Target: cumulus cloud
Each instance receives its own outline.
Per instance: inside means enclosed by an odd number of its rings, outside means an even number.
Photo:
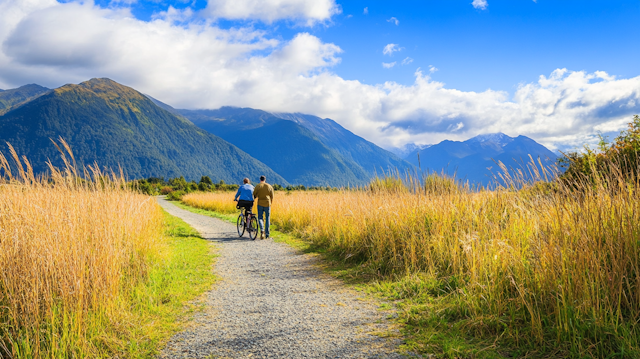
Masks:
[[[390,22],[395,24],[396,26],[399,25],[399,20],[397,18],[393,17],[392,17],[386,21],[389,22]]]
[[[277,112],[301,112],[331,118],[355,133],[382,146],[399,146],[406,142],[436,143],[444,139],[463,140],[480,133],[503,132],[509,135],[526,135],[552,148],[562,145],[580,145],[599,130],[604,132],[621,130],[634,113],[640,113],[640,77],[619,79],[604,72],[590,73],[560,69],[533,82],[520,85],[512,96],[505,92],[488,90],[482,92],[462,91],[448,88],[430,77],[436,69],[416,70],[413,84],[403,85],[390,81],[382,84],[370,85],[337,76],[331,68],[340,62],[341,48],[303,31],[289,39],[276,39],[249,26],[225,30],[205,22],[177,24],[167,15],[148,22],[137,20],[125,9],[102,9],[90,3],[59,3],[54,0],[9,0],[0,3],[0,88],[10,88],[33,82],[50,87],[84,81],[93,77],[108,77],[179,108],[216,108],[227,105],[252,107]]]
[[[402,61],[402,65],[407,65],[413,62],[415,60],[411,59],[413,58],[407,57]]]
[[[335,0],[209,0],[205,9],[204,14],[212,18],[220,18],[238,20],[256,19],[269,23],[279,20],[286,19],[295,19],[302,20],[308,25],[312,25],[318,22],[329,20],[332,16],[341,12],[340,8],[335,2]]]
[[[387,44],[383,49],[383,54],[385,55],[389,55],[391,56],[394,52],[398,52],[403,50],[398,44],[390,43],[391,44]]]
[[[368,7],[365,7],[363,11],[363,14],[367,15],[369,12]]]
[[[388,69],[394,67],[396,64],[396,62],[387,63],[383,62],[382,65],[384,68]]]
[[[488,3],[487,0],[473,0],[472,5],[473,7],[477,9],[484,10],[488,7]]]

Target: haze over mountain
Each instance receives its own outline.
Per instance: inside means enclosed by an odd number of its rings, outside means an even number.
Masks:
[[[77,85],[66,85],[35,97],[19,106],[14,106],[0,118],[0,141],[11,143],[20,155],[26,155],[33,165],[35,171],[40,173],[47,170],[45,163],[49,158],[57,165],[61,164],[57,150],[50,140],[62,137],[69,143],[79,164],[93,164],[94,160],[101,166],[117,170],[121,165],[129,179],[153,176],[175,177],[183,175],[188,179],[198,179],[205,174],[216,180],[239,183],[244,176],[256,177],[264,173],[274,183],[287,184],[286,180],[267,166],[236,147],[218,137],[198,128],[190,122],[157,106],[148,98],[135,90],[108,79],[92,79]],[[16,89],[10,103],[16,104],[17,93],[22,93],[21,98],[26,98],[39,90],[31,85],[32,92]]]
[[[274,113],[248,108],[223,107],[216,110],[173,110],[190,120],[199,127],[219,136],[249,153],[282,174],[292,183],[327,183],[331,185],[364,184],[376,173],[397,169],[401,171],[413,170],[413,166],[395,155],[352,133],[332,120],[298,113]],[[255,139],[255,143],[246,139]],[[290,173],[290,178],[285,173]]]
[[[399,157],[404,159],[412,153],[429,147],[433,145],[429,144],[425,145],[420,145],[413,143],[408,143],[402,146],[390,148],[388,150],[393,153],[397,155]]]
[[[404,158],[425,171],[455,175],[458,179],[472,183],[486,185],[493,181],[496,175],[502,171],[496,163],[501,162],[509,168],[520,169],[530,162],[529,154],[536,160],[540,158],[546,167],[553,167],[558,157],[556,154],[529,138],[524,136],[510,137],[502,133],[496,133],[477,136],[463,142],[446,140],[422,150],[415,150]]]

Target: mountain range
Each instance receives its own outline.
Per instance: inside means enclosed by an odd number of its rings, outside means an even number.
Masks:
[[[466,141],[443,141],[438,144],[422,149],[417,149],[407,155],[404,159],[427,172],[442,173],[473,184],[487,185],[491,182],[495,182],[498,174],[503,172],[499,167],[498,162],[502,162],[511,172],[526,168],[527,164],[531,161],[529,154],[535,161],[539,158],[547,169],[553,170],[558,157],[556,154],[529,138],[524,136],[511,137],[501,133],[478,135]]]
[[[422,170],[443,172],[474,183],[488,184],[497,168],[494,160],[512,166],[518,158],[528,161],[528,155],[541,158],[551,165],[557,156],[543,146],[524,136],[510,137],[503,134],[482,135],[463,142],[446,141],[430,146],[408,145],[390,152],[354,134],[330,119],[299,113],[277,113],[248,108],[224,107],[214,110],[202,109],[198,110],[176,109],[149,96],[108,79],[92,79],[77,85],[69,84],[53,90],[34,84],[0,92],[0,141],[11,143],[20,155],[26,155],[37,173],[47,172],[46,160],[51,159],[55,165],[61,165],[60,157],[50,139],[64,138],[70,145],[79,164],[91,164],[96,162],[101,166],[116,170],[121,166],[128,178],[183,176],[192,181],[206,175],[217,181],[238,183],[245,175],[254,179],[264,173],[271,183],[316,186],[349,186],[366,184],[373,176],[392,170],[402,173]]]
[[[138,92],[108,79],[93,79],[77,85],[66,85],[54,90],[40,89],[40,93],[27,92],[33,99],[26,102],[19,100],[26,97],[23,90],[13,92],[20,98],[11,97],[5,98],[6,103],[15,103],[0,118],[0,139],[14,146],[18,154],[26,156],[32,164],[36,173],[47,172],[46,161],[51,159],[55,165],[62,165],[59,154],[50,139],[64,138],[70,145],[79,165],[97,164],[115,171],[121,166],[128,178],[137,178],[155,176],[173,177],[184,176],[189,179],[198,179],[204,175],[230,182],[239,182],[244,176],[265,174],[275,183],[287,184],[286,180],[267,166],[231,144],[195,126],[190,122],[155,105],[150,99]]]
[[[192,121],[195,125],[232,143],[269,166],[293,183],[304,183],[312,185],[323,185],[340,186],[365,184],[375,174],[397,169],[402,172],[413,170],[413,166],[397,156],[350,132],[332,120],[304,114],[273,113],[249,108],[222,107],[216,110],[173,110],[177,113]]]

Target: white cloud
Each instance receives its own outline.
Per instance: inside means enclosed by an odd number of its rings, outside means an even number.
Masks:
[[[402,62],[401,64],[403,65],[407,65],[413,62],[414,60],[412,58],[408,57],[406,57]]]
[[[488,3],[487,0],[473,0],[472,5],[474,8],[484,10],[488,7]]]
[[[387,63],[383,62],[382,65],[384,68],[388,69],[394,67],[396,64],[396,62]]]
[[[432,65],[430,65],[429,68],[429,72],[432,73],[437,72],[439,69]]]
[[[455,132],[458,131],[464,127],[464,123],[460,122],[455,124],[451,124],[447,127],[447,131],[451,132]]]
[[[368,7],[365,7],[363,11],[363,14],[367,15],[369,12]]]
[[[563,144],[577,145],[590,140],[597,130],[614,131],[622,129],[634,113],[640,113],[640,78],[618,79],[604,72],[590,73],[560,69],[531,83],[521,84],[513,96],[501,91],[472,92],[446,88],[443,83],[432,80],[429,75],[437,70],[432,65],[424,72],[417,70],[413,84],[404,86],[393,81],[372,85],[342,78],[331,71],[331,67],[339,63],[341,48],[303,31],[288,40],[277,40],[249,26],[226,30],[207,23],[175,24],[171,18],[183,19],[189,15],[176,11],[149,22],[136,20],[126,9],[102,9],[90,3],[59,3],[54,0],[12,0],[0,3],[0,88],[10,88],[33,82],[50,87],[84,81],[93,77],[108,77],[179,108],[216,108],[227,105],[252,107],[277,112],[302,112],[331,118],[355,133],[382,146],[389,147],[409,142],[436,143],[444,139],[463,140],[480,133],[504,132],[510,135],[526,135],[551,147]]]
[[[340,8],[335,2],[335,0],[209,0],[206,8],[204,14],[215,19],[220,18],[236,20],[242,20],[255,19],[270,23],[278,20],[287,19],[301,20],[308,25],[329,20],[332,16],[341,12]]]
[[[396,26],[399,25],[399,20],[397,18],[393,17],[392,17],[386,21],[389,22],[390,22],[395,24]]]
[[[387,44],[383,49],[383,54],[385,55],[389,55],[391,56],[394,52],[398,52],[403,50],[404,48],[399,47],[399,45],[397,44],[389,43],[391,44]]]

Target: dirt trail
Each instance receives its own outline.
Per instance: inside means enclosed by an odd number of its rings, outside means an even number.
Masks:
[[[268,240],[251,241],[246,237],[238,238],[235,226],[217,219],[193,213],[179,208],[164,199],[157,199],[161,206],[171,214],[181,218],[201,233],[203,237],[216,243],[220,248],[218,259],[214,270],[221,279],[206,296],[206,311],[197,314],[187,330],[174,336],[159,356],[163,358],[405,358],[394,351],[400,341],[366,333],[387,331],[389,324],[384,318],[389,312],[378,311],[374,302],[362,299],[363,295],[348,288],[339,281],[315,268],[316,259],[310,255],[303,255],[286,245]]]

